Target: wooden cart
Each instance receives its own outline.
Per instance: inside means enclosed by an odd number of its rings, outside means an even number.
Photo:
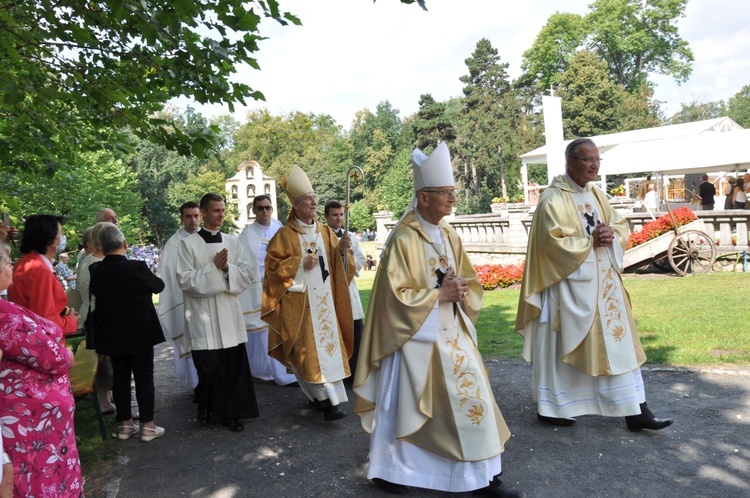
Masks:
[[[678,228],[668,204],[667,206],[669,213],[672,218],[674,227],[673,231],[652,239],[625,252],[623,265],[625,272],[632,272],[652,263],[662,267],[668,265],[677,273],[682,276],[692,273],[706,273],[712,270],[715,262],[717,251],[715,241],[706,231],[705,223],[700,219]]]

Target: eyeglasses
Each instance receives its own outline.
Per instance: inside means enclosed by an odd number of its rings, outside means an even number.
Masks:
[[[599,164],[603,161],[603,158],[583,158],[576,156],[570,156],[583,162],[588,165]]]
[[[271,211],[273,210],[273,206],[267,205],[269,206],[255,206],[254,209],[260,211]]]
[[[312,203],[313,202],[317,203],[318,201],[318,197],[315,195],[311,195],[309,196],[301,197],[299,200],[299,201],[304,202],[308,202]]]
[[[454,189],[434,190],[430,190],[426,189],[423,191],[428,192],[437,193],[444,196],[448,197],[452,195],[455,196],[457,192],[457,189],[453,188]]]

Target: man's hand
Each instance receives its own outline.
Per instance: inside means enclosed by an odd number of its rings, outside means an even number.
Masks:
[[[214,263],[219,270],[228,270],[228,249],[224,248],[215,255],[214,259]]]
[[[612,246],[615,238],[614,232],[610,226],[603,223],[600,223],[594,230],[592,234],[594,241],[594,247],[607,247]]]
[[[346,252],[351,246],[351,240],[348,233],[344,232],[339,242],[339,252],[341,256],[345,256]]]
[[[318,263],[318,259],[317,255],[313,254],[307,254],[303,259],[303,266],[305,270],[310,270],[316,267]]]
[[[70,316],[74,318],[76,321],[76,323],[80,325],[81,317],[81,316],[76,310],[72,309],[71,308]]]
[[[468,293],[468,284],[466,280],[460,277],[456,277],[454,269],[450,269],[447,275],[443,278],[441,286],[439,290],[439,298],[440,302],[449,302],[454,303],[463,301]]]

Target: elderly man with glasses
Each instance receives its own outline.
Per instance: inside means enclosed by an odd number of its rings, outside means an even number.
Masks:
[[[323,412],[325,421],[334,421],[347,416],[339,405],[349,400],[342,380],[350,376],[349,360],[353,349],[353,323],[349,287],[356,268],[353,257],[348,250],[352,243],[346,233],[339,241],[333,231],[317,221],[317,198],[305,172],[295,165],[281,183],[292,204],[287,224],[278,231],[268,244],[265,262],[265,275],[261,317],[268,325],[268,342],[269,354],[293,372],[302,390],[315,408]],[[344,269],[344,258],[348,258],[348,276]]]
[[[640,369],[646,358],[638,334],[629,299],[620,276],[624,250],[628,237],[628,222],[610,206],[605,193],[591,183],[596,180],[600,164],[599,151],[592,139],[574,139],[566,148],[566,173],[555,178],[541,196],[530,230],[524,274],[515,328],[525,339],[523,356],[532,364],[533,397],[537,403],[537,418],[544,423],[562,426],[574,425],[576,416],[595,415],[625,418],[628,429],[635,432],[645,429],[660,430],[672,424],[672,419],[657,419],[646,406],[644,383]]]
[[[475,496],[519,496],[516,492],[504,488],[499,478],[502,471],[501,454],[510,433],[495,400],[485,364],[479,351],[475,323],[482,307],[483,289],[457,234],[443,218],[451,214],[456,195],[449,151],[445,143],[440,143],[428,158],[417,148],[413,153],[414,197],[405,215],[393,229],[386,243],[374,283],[364,329],[354,385],[358,397],[355,408],[365,430],[371,434],[367,477],[385,492],[396,494],[407,493],[409,486],[452,492],[472,491]]]

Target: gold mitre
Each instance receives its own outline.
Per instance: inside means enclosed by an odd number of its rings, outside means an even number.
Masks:
[[[293,165],[288,175],[284,176],[281,181],[282,187],[292,202],[298,198],[307,194],[315,192],[306,173],[298,165]]]
[[[414,178],[414,188],[415,193],[424,188],[429,188],[451,186],[455,185],[449,150],[445,142],[441,142],[428,158],[420,149],[415,149],[412,154],[412,159]]]

